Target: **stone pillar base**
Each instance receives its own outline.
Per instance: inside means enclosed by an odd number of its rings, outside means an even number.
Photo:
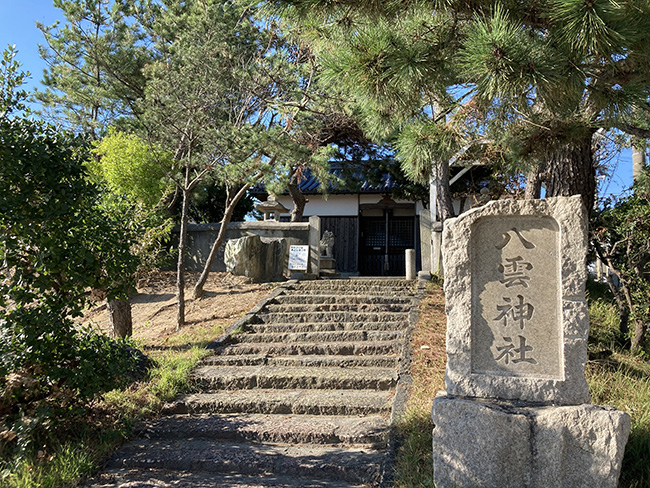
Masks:
[[[341,276],[336,269],[336,265],[334,257],[320,256],[320,277],[326,277],[331,278]]]
[[[433,434],[434,481],[437,488],[546,488],[550,487],[581,488],[616,488],[620,472],[623,455],[630,429],[630,416],[613,408],[587,404],[572,406],[528,406],[507,402],[466,399],[448,396],[442,392],[434,401],[432,416],[435,426]]]

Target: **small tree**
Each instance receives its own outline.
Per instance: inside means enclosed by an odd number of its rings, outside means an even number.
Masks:
[[[142,276],[156,269],[168,259],[167,245],[173,226],[173,221],[169,211],[174,206],[174,188],[167,175],[173,165],[171,155],[159,149],[153,148],[136,134],[131,134],[110,129],[108,134],[100,140],[93,143],[92,158],[87,162],[87,166],[95,182],[104,189],[101,203],[106,212],[111,212],[127,222],[129,227],[135,236],[131,250],[138,257],[139,263],[138,275]]]
[[[596,213],[593,220],[592,243],[598,255],[618,279],[616,284],[610,280],[610,287],[616,298],[621,314],[620,330],[632,350],[638,351],[642,346],[650,320],[650,307],[647,300],[650,295],[650,279],[648,265],[648,257],[650,253],[650,180],[647,173],[635,179],[633,194],[616,202],[606,201],[604,208]],[[631,319],[633,330],[627,325]]]

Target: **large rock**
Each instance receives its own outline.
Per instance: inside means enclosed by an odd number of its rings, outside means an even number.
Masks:
[[[245,276],[257,282],[274,281],[284,280],[287,270],[288,251],[291,244],[295,244],[296,239],[288,238],[262,238],[257,234],[227,241],[225,246],[224,259],[227,271],[237,275]]]
[[[483,401],[440,396],[434,400],[433,419],[436,426],[433,432],[433,448],[435,483],[438,488],[465,487],[502,488],[616,488],[622,459],[630,428],[629,416],[610,407],[587,405],[554,407],[550,406],[523,406],[509,402]]]
[[[447,393],[456,396],[518,400],[559,405],[576,405],[589,402],[590,396],[584,373],[587,358],[588,314],[585,297],[587,221],[580,196],[539,200],[505,200],[492,202],[446,222],[443,236],[447,325],[447,368],[445,381]]]

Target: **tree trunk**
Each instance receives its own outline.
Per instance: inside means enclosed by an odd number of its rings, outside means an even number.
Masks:
[[[443,222],[449,218],[455,217],[449,182],[450,178],[449,165],[448,161],[442,161],[437,163],[437,179],[439,182],[439,187],[438,196],[441,221]]]
[[[642,174],[645,167],[645,147],[641,148],[635,146],[633,147],[632,160],[632,167],[633,181],[636,181],[641,174]]]
[[[182,191],[182,196],[181,225],[179,235],[177,270],[177,299],[178,303],[177,314],[177,331],[183,327],[185,322],[185,257],[187,246],[187,229],[189,217],[190,189],[188,189],[189,177],[189,167],[186,171],[186,184]]]
[[[646,326],[643,320],[639,319],[634,312],[634,301],[628,284],[621,279],[621,275],[618,274],[621,288],[631,314],[634,325],[634,333],[631,340],[631,352],[637,352],[640,350],[645,334]]]
[[[530,170],[526,178],[525,199],[539,199],[541,196],[541,190],[544,179],[544,167],[542,163],[538,166]]]
[[[631,316],[635,326],[634,334],[631,340],[630,349],[634,352],[639,350],[643,341],[645,333],[645,325],[642,320],[635,317],[634,310],[634,301],[628,285],[622,278],[621,274],[614,266],[612,260],[608,258],[607,261],[608,266],[617,277],[619,281],[619,290],[622,294],[628,310],[631,313],[625,315],[626,322],[625,327],[621,332],[629,330],[629,317]]]
[[[631,345],[629,338],[629,310],[626,306],[624,301],[620,294],[619,290],[614,283],[611,275],[607,272],[606,278],[609,288],[617,303],[619,314],[619,331],[622,339],[621,346],[626,349],[630,349]]]
[[[435,160],[433,164],[434,175],[433,176],[437,183],[437,202],[435,202],[440,218],[440,222],[444,224],[444,220],[455,217],[451,194],[450,185],[449,160]],[[439,103],[434,101],[432,104],[433,112],[432,114],[433,118],[440,117],[439,124],[445,124],[446,120],[445,112],[443,108]],[[434,215],[432,215],[432,223],[436,220]],[[433,201],[431,205],[433,208]]]
[[[563,145],[552,151],[546,159],[546,170],[545,177],[547,197],[581,195],[588,214],[591,214],[594,205],[596,189],[596,174],[593,156],[592,143],[593,132],[589,131],[581,138]]]
[[[634,335],[631,346],[631,350],[636,352],[640,350],[645,336],[646,325],[643,321],[635,318],[634,320],[635,324],[635,328]]]
[[[291,212],[291,222],[298,222],[302,221],[304,210],[307,200],[298,187],[298,181],[294,173],[288,185],[288,190],[293,202],[294,206]]]
[[[129,300],[121,300],[116,299],[107,301],[107,307],[109,315],[109,321],[113,337],[121,338],[123,339],[132,335],[132,321],[131,304]]]
[[[210,254],[207,259],[199,279],[193,290],[193,298],[196,299],[200,298],[203,294],[204,290],[203,290],[219,248],[225,238],[227,227],[231,220],[235,208],[238,203],[252,184],[246,184],[241,188],[230,202],[226,206],[217,237],[211,248]]]

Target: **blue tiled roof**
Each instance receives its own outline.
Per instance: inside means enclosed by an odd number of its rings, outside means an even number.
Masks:
[[[374,185],[364,179],[365,177],[361,168],[351,173],[356,182],[362,182],[358,189],[353,185],[346,184],[343,170],[340,164],[332,164],[330,172],[342,181],[330,184],[328,191],[331,194],[355,194],[359,193],[368,194],[378,194],[389,193],[399,187],[399,183],[395,181],[391,174],[387,173],[382,175],[380,183]],[[301,192],[306,195],[313,194],[321,194],[320,183],[314,174],[307,168],[303,173],[303,178],[298,185]],[[267,193],[263,185],[259,185],[250,191],[253,193]],[[346,178],[350,178],[350,172]]]

